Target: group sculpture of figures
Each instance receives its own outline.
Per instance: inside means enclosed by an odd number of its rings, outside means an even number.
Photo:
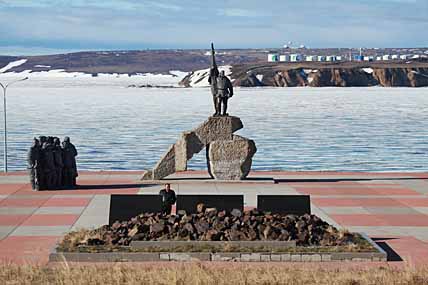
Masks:
[[[227,77],[223,69],[220,73],[216,63],[215,57],[215,53],[213,44],[211,44],[212,54],[212,62],[209,76],[208,81],[211,87],[211,92],[213,96],[213,102],[215,110],[214,116],[228,116],[227,110],[228,104],[228,99],[233,96],[233,87],[231,81]]]
[[[62,143],[58,137],[52,137],[41,136],[38,138],[34,138],[32,145],[28,153],[27,160],[31,183],[33,190],[71,189],[76,187],[76,179],[78,175],[76,161],[77,151],[75,147],[70,141],[70,137],[65,137]]]

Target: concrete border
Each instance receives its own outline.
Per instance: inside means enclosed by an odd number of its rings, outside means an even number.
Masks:
[[[49,262],[142,262],[165,261],[223,261],[246,262],[319,262],[342,261],[353,261],[370,262],[387,261],[387,253],[365,234],[360,234],[377,250],[373,252],[302,252],[282,253],[260,252],[218,252],[214,253],[204,252],[115,252],[93,253],[63,252],[57,252],[56,249],[49,255]],[[162,245],[171,248],[177,245],[190,244],[186,241],[162,241],[146,242],[135,242],[130,249],[135,248],[151,247]],[[257,241],[255,246],[270,244],[276,246],[284,246],[284,242]],[[253,242],[239,241],[234,243],[241,245]],[[204,244],[218,244],[224,242],[202,242]],[[189,242],[193,244],[201,242]]]

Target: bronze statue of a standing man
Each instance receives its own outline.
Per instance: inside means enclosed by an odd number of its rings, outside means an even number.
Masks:
[[[212,97],[213,95],[213,102],[215,110],[214,116],[228,116],[227,109],[228,99],[233,96],[233,87],[231,82],[226,76],[224,71],[219,72],[216,62],[215,57],[215,52],[213,43],[211,43],[211,50],[212,58],[210,72],[208,80],[209,84],[210,82]]]
[[[221,115],[224,116],[228,116],[227,110],[228,104],[228,99],[232,97],[233,95],[233,87],[231,82],[227,77],[225,74],[224,70],[222,70],[217,78],[217,110],[221,111],[221,106],[223,106]]]

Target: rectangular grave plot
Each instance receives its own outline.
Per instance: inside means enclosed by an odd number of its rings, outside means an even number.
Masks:
[[[196,207],[199,203],[203,203],[207,208],[217,208],[218,211],[225,210],[229,212],[234,209],[238,209],[243,211],[244,199],[243,195],[177,195],[177,210],[184,210],[188,213],[197,213]]]
[[[298,215],[311,214],[310,197],[309,195],[258,195],[257,200],[257,209],[261,211],[266,211],[274,213],[283,214],[291,214]]]
[[[161,212],[161,201],[159,195],[124,195],[119,194],[117,195],[111,195],[110,208],[109,223],[110,225],[117,221],[126,221],[142,213],[148,212],[149,213],[154,213]]]

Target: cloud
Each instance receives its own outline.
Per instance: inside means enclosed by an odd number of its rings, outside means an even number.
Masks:
[[[231,17],[251,17],[249,18],[258,17],[263,17],[267,16],[267,14],[260,11],[250,10],[246,9],[234,8],[225,8],[227,9],[219,10],[217,14],[222,16]]]
[[[303,0],[297,1],[285,0],[281,1],[267,0],[263,2],[256,0],[218,0],[210,3],[194,0],[149,0],[145,1],[129,0],[0,0],[0,32],[2,36],[0,47],[17,46],[25,48],[70,50],[81,49],[98,49],[191,48],[205,47],[209,42],[214,41],[223,47],[268,47],[279,46],[288,41],[303,43],[313,47],[336,46],[419,46],[428,45],[423,36],[428,28],[428,0],[321,0],[315,1]]]

